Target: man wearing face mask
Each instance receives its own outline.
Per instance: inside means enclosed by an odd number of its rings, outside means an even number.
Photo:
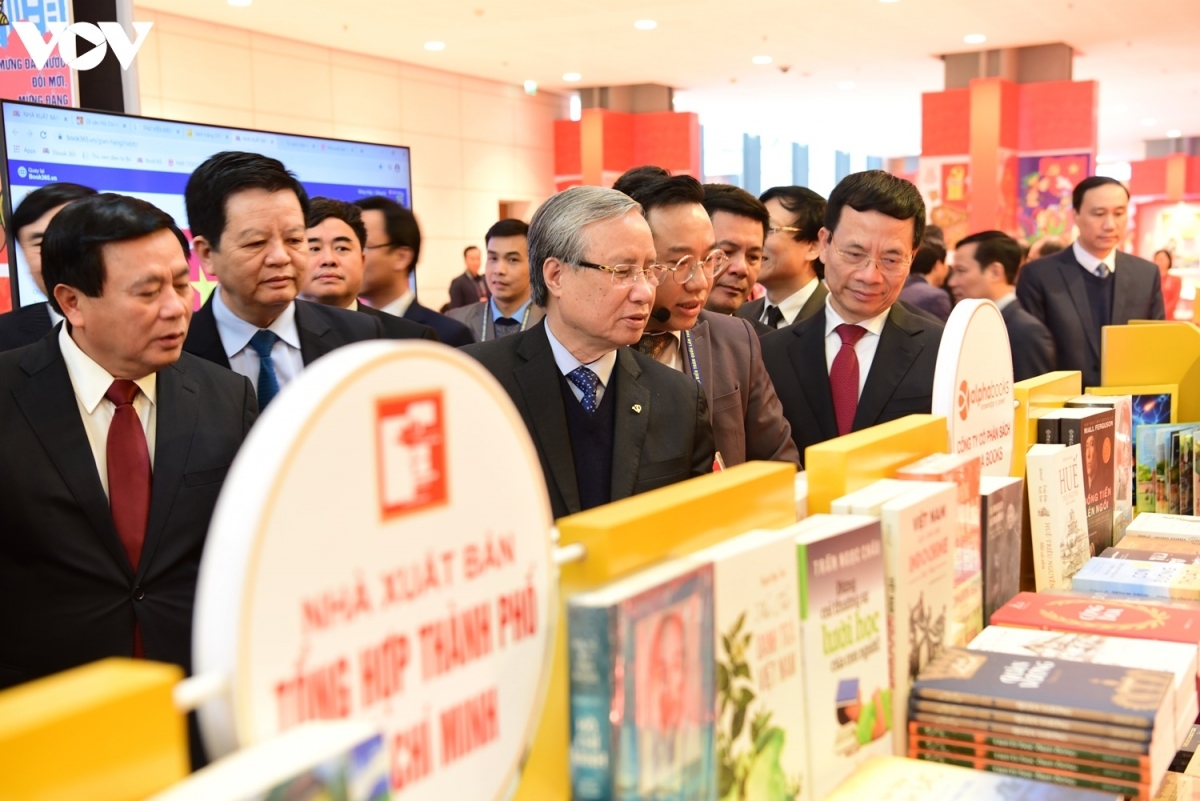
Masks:
[[[798,465],[800,460],[778,399],[763,365],[758,336],[748,321],[704,310],[714,278],[722,274],[727,257],[717,246],[713,226],[703,205],[704,190],[697,180],[685,175],[672,176],[658,167],[639,167],[624,173],[613,186],[641,204],[652,234],[658,261],[667,267],[667,275],[656,289],[653,309],[638,349],[663,364],[692,376],[704,389],[711,413],[716,449],[724,465],[730,466],[753,460],[783,461]]]

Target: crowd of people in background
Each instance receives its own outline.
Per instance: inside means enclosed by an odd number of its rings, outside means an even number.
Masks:
[[[1079,237],[1070,243],[1041,239],[1029,251],[1003,231],[979,231],[951,244],[927,222],[925,205],[915,185],[879,170],[851,174],[825,198],[803,186],[772,187],[760,196],[649,166],[629,170],[610,188],[579,186],[553,195],[526,221],[500,219],[470,248],[441,312],[424,307],[412,291],[423,239],[414,213],[384,196],[349,202],[308,196],[302,184],[277,159],[226,151],[206,160],[187,181],[185,200],[191,243],[170,216],[142,200],[65,183],[42,187],[25,198],[12,217],[14,238],[48,300],[0,317],[0,480],[9,494],[0,514],[0,689],[111,655],[135,655],[190,667],[192,597],[207,525],[233,457],[255,420],[313,361],[349,343],[373,339],[421,339],[461,348],[497,377],[519,411],[539,455],[554,516],[564,516],[748,460],[776,460],[800,466],[807,446],[913,413],[929,413],[937,351],[954,302],[990,299],[1004,316],[1017,381],[1057,369],[1079,370],[1086,388],[1100,384],[1100,328],[1137,319],[1161,319],[1180,294],[1166,251],[1152,263],[1124,253],[1129,195],[1115,179],[1087,177],[1073,191]],[[220,284],[196,312],[188,265],[191,256]]]

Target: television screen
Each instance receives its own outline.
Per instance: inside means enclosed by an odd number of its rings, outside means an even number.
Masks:
[[[183,193],[190,173],[213,153],[229,150],[246,150],[277,158],[300,179],[311,196],[324,196],[349,201],[380,194],[412,207],[409,148],[155,119],[3,100],[0,105],[3,122],[3,209],[5,222],[27,194],[43,184],[64,181],[143,198],[172,215],[183,231],[188,232]],[[8,274],[13,277],[13,307],[44,301],[10,230],[7,249]],[[197,303],[202,303],[214,285],[212,276],[204,275],[193,257],[193,282],[198,286]]]

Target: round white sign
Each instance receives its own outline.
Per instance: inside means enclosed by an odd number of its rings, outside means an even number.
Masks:
[[[946,324],[937,358],[933,385],[932,412],[947,418],[951,453],[980,456],[982,475],[1007,476],[1010,470],[1014,437],[1014,398],[1012,357],[1006,326],[999,310],[991,300],[963,300],[956,305]]]
[[[371,342],[340,349],[305,370],[256,423],[228,475],[213,518],[199,574],[194,635],[194,672],[229,676],[230,692],[199,710],[205,742],[213,758],[312,719],[371,717],[385,727],[393,793],[416,799],[501,799],[514,787],[539,713],[549,669],[557,575],[552,560],[551,515],[538,457],[518,412],[495,379],[469,357],[434,344]]]

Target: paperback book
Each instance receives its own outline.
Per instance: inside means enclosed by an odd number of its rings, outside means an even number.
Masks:
[[[1151,784],[1126,782],[1062,770],[1024,767],[1007,762],[975,758],[938,752],[918,751],[913,755],[919,760],[950,765],[1036,781],[1119,794],[1137,801],[1151,801]]]
[[[1029,491],[1030,519],[1036,589],[1070,588],[1072,576],[1080,569],[1089,557],[1091,544],[1088,536],[1086,504],[1083,481],[1082,456],[1079,445],[1033,445],[1025,458]]]
[[[909,756],[917,757],[920,752],[937,753],[1005,763],[1036,769],[1057,770],[1136,784],[1148,784],[1151,779],[1148,764],[1139,767],[1114,765],[1109,763],[1080,758],[1041,754],[1018,748],[1011,749],[926,737],[918,737],[910,740],[911,744]]]
[[[1129,753],[1139,755],[1149,755],[1150,741],[1112,738],[1073,731],[1069,732],[1058,728],[1048,728],[1004,722],[976,717],[946,715],[913,709],[910,714],[910,724],[914,722],[921,725],[1026,739],[1031,742],[1052,743]]]
[[[1173,515],[1157,513],[1140,514],[1130,526],[1126,533],[1136,535],[1166,539],[1200,542],[1200,518],[1192,516]]]
[[[1024,735],[1014,736],[979,730],[972,727],[932,724],[914,720],[909,723],[910,742],[915,738],[930,742],[957,743],[970,748],[997,748],[1065,759],[1082,760],[1148,772],[1150,764],[1148,755],[1131,751],[1081,745],[1073,745],[1049,739],[1028,736],[1032,729],[1026,729]],[[1124,747],[1130,743],[1119,743]]]
[[[1002,605],[1020,591],[1020,549],[1022,525],[1022,508],[1024,483],[1021,478],[990,476],[980,476],[981,506],[981,536],[983,575],[983,613],[985,621]]]
[[[1135,498],[1132,395],[1109,396],[1093,395],[1082,395],[1067,402],[1066,406],[1071,408],[1094,407],[1107,407],[1113,409],[1115,418],[1114,435],[1114,506],[1113,543],[1118,542],[1123,535],[1126,527],[1133,518]]]
[[[1082,591],[1098,591],[1159,598],[1174,598],[1200,601],[1200,566],[1176,562],[1122,560],[1103,557],[1094,557],[1074,577],[1073,588]]]
[[[1200,565],[1200,554],[1179,554],[1168,551],[1136,550],[1127,549],[1122,547],[1113,547],[1105,550],[1100,556],[1113,559],[1159,562],[1171,562]]]
[[[1138,512],[1167,512],[1168,500],[1166,493],[1166,462],[1167,443],[1171,432],[1190,427],[1188,424],[1166,423],[1143,423],[1136,427],[1137,498],[1136,507]]]

